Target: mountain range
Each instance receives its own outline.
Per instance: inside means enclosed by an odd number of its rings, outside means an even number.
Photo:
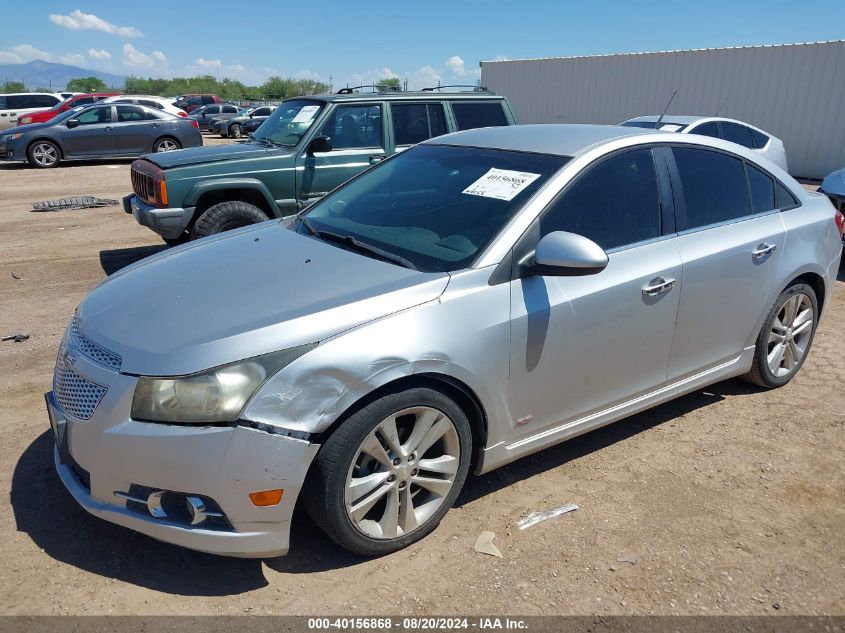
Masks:
[[[125,76],[74,66],[40,60],[35,60],[22,64],[0,64],[0,82],[7,81],[22,81],[29,90],[41,87],[50,87],[54,90],[63,90],[70,79],[88,77],[96,77],[102,80],[108,87],[123,88],[126,78]]]

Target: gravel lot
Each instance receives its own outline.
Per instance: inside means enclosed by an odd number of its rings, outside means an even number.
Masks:
[[[338,549],[303,516],[295,519],[291,555],[270,561],[226,559],[169,546],[89,516],[72,501],[53,472],[50,439],[42,394],[50,388],[52,366],[61,334],[75,306],[105,275],[166,246],[117,207],[38,214],[29,212],[31,202],[85,193],[117,199],[129,191],[129,162],[77,164],[43,172],[17,165],[0,164],[0,334],[29,333],[29,341],[0,343],[0,486],[5,492],[0,503],[0,613],[7,614],[448,614],[845,614],[845,362],[839,325],[845,318],[845,291],[838,287],[804,369],[788,387],[766,393],[739,381],[726,381],[470,481],[456,506],[432,535],[409,549],[377,560],[360,560]],[[527,513],[574,502],[582,508],[520,532],[515,526]],[[483,529],[495,532],[502,559],[473,552],[473,542]]]

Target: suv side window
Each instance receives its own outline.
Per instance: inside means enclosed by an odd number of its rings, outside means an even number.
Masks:
[[[452,109],[456,120],[458,130],[464,130],[484,127],[501,126],[507,126],[508,122],[503,107],[502,102],[475,102],[467,101],[465,102],[451,102]]]
[[[238,113],[238,108],[235,106],[223,106],[222,112],[231,114],[234,113]]]
[[[37,107],[35,104],[34,97],[30,95],[9,95],[6,97],[8,109],[24,109]]]
[[[415,144],[431,138],[445,134],[447,130],[445,120],[444,107],[442,103],[391,103],[394,137],[396,146],[405,146]]]
[[[733,142],[748,148],[752,148],[752,139],[749,128],[735,123],[727,122],[721,122],[722,136],[723,139],[728,141]]]
[[[682,147],[674,147],[672,150],[682,186],[686,212],[686,225],[678,228],[682,230],[696,228],[744,217],[750,213],[749,193],[742,160],[724,153],[700,148]]]
[[[719,131],[717,122],[712,122],[712,121],[700,125],[689,131],[692,133],[715,138],[719,138]]]
[[[204,110],[202,114],[205,115],[210,115],[219,114],[221,110],[221,106],[209,106],[208,108]]]
[[[35,103],[34,107],[45,108],[51,108],[58,103],[60,103],[60,99],[52,95],[42,94],[44,95],[35,95]]]
[[[345,105],[336,107],[320,130],[319,135],[331,137],[333,149],[378,148],[383,147],[383,141],[381,105]]]
[[[772,210],[776,208],[774,183],[771,177],[750,164],[746,163],[746,169],[751,193],[752,207],[754,213],[759,213]]]
[[[579,234],[592,240],[606,250],[655,238],[661,236],[661,210],[658,180],[653,151],[647,148],[627,151],[602,160],[576,179],[546,210],[540,220],[541,235],[560,230]]]
[[[199,97],[194,97],[191,103],[202,104],[210,104],[215,102],[213,96],[207,95]]]
[[[108,123],[111,123],[111,107],[98,107],[86,111],[76,117],[80,125],[84,125]]]

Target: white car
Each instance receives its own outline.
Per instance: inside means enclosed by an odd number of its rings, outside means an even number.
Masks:
[[[631,119],[619,124],[623,126],[649,128],[657,128],[662,131],[697,134],[717,138],[736,143],[761,154],[784,170],[788,172],[786,154],[783,142],[778,138],[747,123],[731,119],[718,117],[682,116],[667,116],[649,115]]]
[[[103,100],[102,103],[127,103],[136,104],[154,108],[182,117],[187,117],[187,112],[175,105],[172,99],[154,96],[140,95],[118,95],[120,96],[110,97]]]

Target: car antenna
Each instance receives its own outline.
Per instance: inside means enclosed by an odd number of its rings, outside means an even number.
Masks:
[[[727,102],[729,98],[730,97],[726,97],[714,115],[714,116],[718,116],[724,106]]]
[[[668,109],[677,93],[677,88],[673,93],[666,105],[662,113],[655,124],[655,129],[659,128],[659,126]]]

